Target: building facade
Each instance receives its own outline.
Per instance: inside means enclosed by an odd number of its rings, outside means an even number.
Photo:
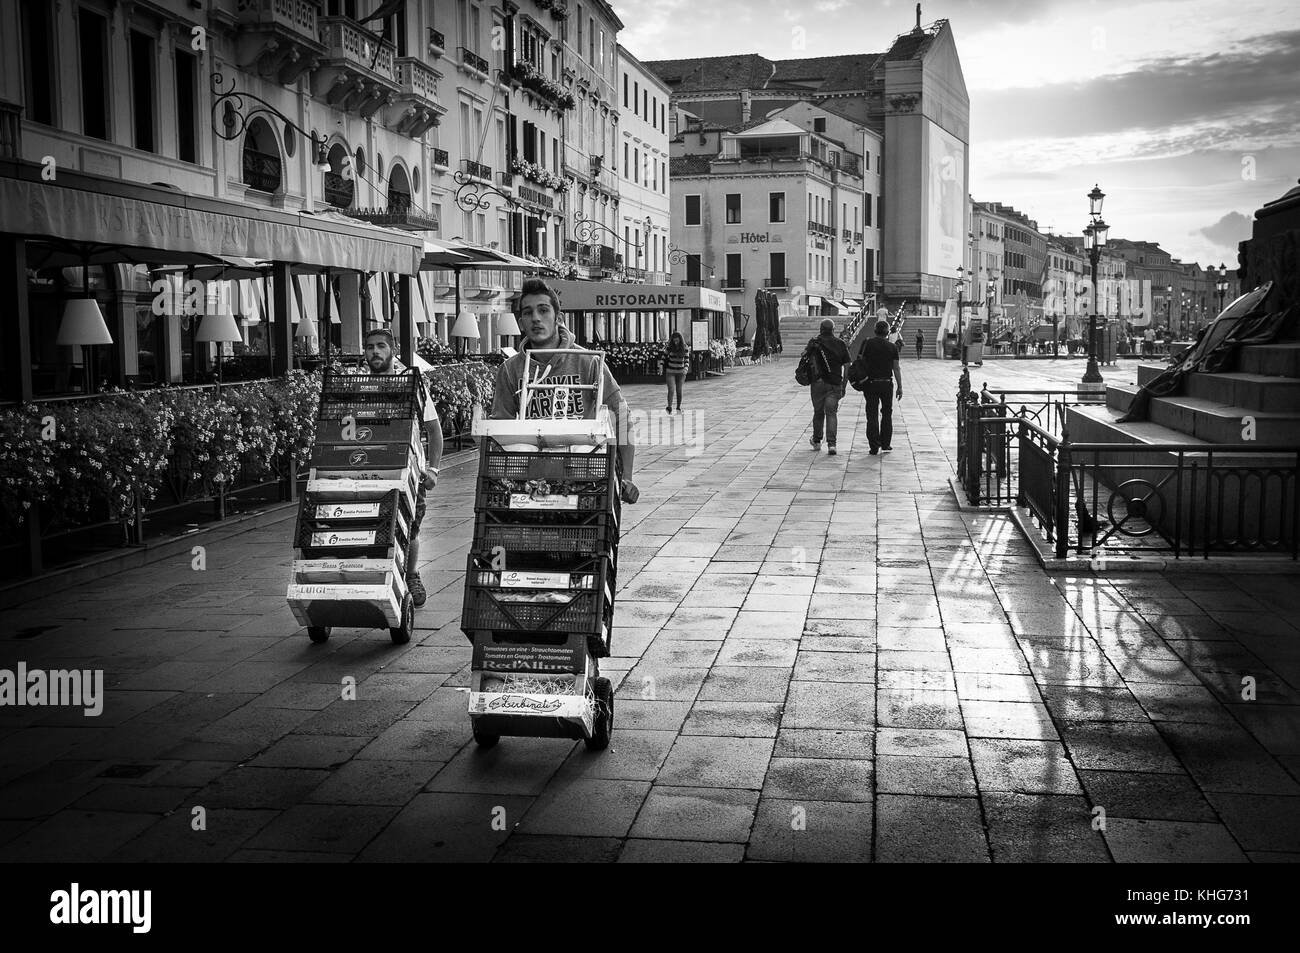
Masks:
[[[677,145],[685,153],[672,160],[673,237],[676,250],[672,277],[688,284],[703,284],[724,290],[735,327],[742,329],[758,289],[774,292],[793,332],[806,330],[824,315],[850,314],[862,309],[868,280],[864,264],[879,247],[878,230],[867,224],[867,188],[864,156],[846,143],[869,142],[879,155],[879,137],[861,125],[803,102],[718,136],[720,151],[709,155],[710,135],[694,133],[688,124]]]
[[[734,130],[781,114],[798,125],[794,104],[812,105],[873,132],[879,145],[874,152],[862,140],[842,141],[844,148],[862,157],[863,172],[879,175],[879,191],[872,193],[871,226],[880,230],[879,245],[865,245],[865,203],[863,207],[863,252],[872,251],[870,266],[855,244],[862,274],[878,284],[882,303],[893,307],[905,300],[922,313],[937,313],[952,295],[969,228],[966,200],[969,163],[969,103],[951,25],[943,19],[923,28],[918,21],[914,29],[896,38],[887,52],[773,61],[755,54],[648,62],[672,91],[672,105],[699,118],[698,126],[675,129],[674,149],[678,138],[709,140],[721,129]],[[809,219],[842,236],[843,203],[825,220]],[[835,253],[824,274],[844,274]],[[813,275],[820,267],[814,248]]]
[[[619,54],[621,134],[619,224],[618,229],[623,239],[624,273],[629,280],[658,284],[666,284],[668,246],[671,240],[669,182],[668,88],[628,50],[620,45]]]

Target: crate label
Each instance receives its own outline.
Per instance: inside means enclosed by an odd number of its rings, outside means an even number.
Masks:
[[[349,503],[318,505],[316,509],[316,519],[346,519],[379,518],[381,503]]]
[[[317,559],[313,560],[293,560],[293,571],[299,573],[309,573],[332,572],[336,573],[359,572],[386,572],[394,570],[394,562],[390,559]]]
[[[506,571],[501,574],[500,586],[504,588],[535,588],[544,589],[569,588],[570,574],[566,572],[552,572]]]
[[[527,494],[511,493],[509,508],[516,509],[543,510],[578,510],[579,497],[575,495],[552,495],[535,498]]]
[[[540,672],[573,673],[583,671],[586,664],[585,639],[574,646],[496,643],[476,637],[472,655],[473,668],[501,672]]]
[[[312,547],[329,546],[342,546],[375,545],[376,531],[339,531],[314,533],[311,536],[311,543]]]
[[[577,707],[569,700],[575,696],[528,695],[517,693],[498,694],[494,693],[472,693],[470,711],[478,713],[527,714],[543,715],[560,713],[561,709]]]

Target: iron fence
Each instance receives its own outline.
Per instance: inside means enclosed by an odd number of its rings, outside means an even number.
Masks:
[[[963,377],[957,416],[957,479],[968,503],[993,508],[1020,507],[1053,547],[1056,557],[1171,554],[1176,558],[1247,553],[1281,554],[1300,559],[1300,446],[1186,443],[1168,444],[1071,442],[1066,424],[1066,409],[1073,404],[1100,404],[1096,394],[1076,391],[970,391],[968,379]]]

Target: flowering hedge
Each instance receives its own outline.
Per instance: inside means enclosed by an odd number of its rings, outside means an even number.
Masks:
[[[181,486],[200,485],[209,495],[242,479],[264,479],[279,458],[290,457],[300,466],[306,464],[313,443],[322,377],[319,372],[292,371],[283,378],[228,386],[219,394],[213,389],[168,388],[137,392],[111,391],[95,399],[23,406],[0,410],[0,512],[10,532],[22,525],[33,506],[43,506],[50,526],[84,520],[96,499],[106,503],[111,517],[126,527],[134,524],[137,499],[142,507],[154,501],[169,479]],[[484,360],[436,366],[424,376],[444,418],[471,414],[475,404],[490,410],[498,364]]]
[[[476,405],[482,407],[485,412],[490,411],[493,399],[497,367],[484,362],[475,361],[436,366],[424,375],[432,396],[438,407],[440,417],[445,421],[453,417],[470,417]]]

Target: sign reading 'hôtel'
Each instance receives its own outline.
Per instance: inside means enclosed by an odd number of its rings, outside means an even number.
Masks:
[[[782,237],[778,235],[773,236],[769,233],[743,232],[738,235],[728,236],[727,242],[733,244],[782,243]]]

